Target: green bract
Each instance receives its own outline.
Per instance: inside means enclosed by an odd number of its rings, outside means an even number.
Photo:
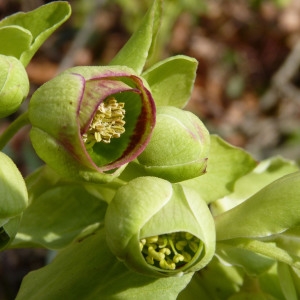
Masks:
[[[146,275],[160,277],[181,275],[187,272],[197,271],[207,265],[214,254],[215,248],[215,231],[213,219],[207,205],[192,191],[183,187],[179,184],[172,184],[165,180],[154,177],[140,177],[131,181],[126,185],[120,188],[109,205],[105,218],[105,223],[108,244],[112,252],[130,268]]]
[[[27,74],[25,69],[21,62],[17,59],[15,57],[2,55],[0,53],[0,118],[7,116],[15,112],[19,107],[27,95],[29,91],[29,82]]]
[[[132,69],[122,66],[112,66],[108,67],[76,67],[68,70],[45,84],[35,92],[31,100],[29,110],[29,119],[32,124],[31,137],[32,143],[38,155],[51,167],[62,175],[93,181],[109,181],[120,173],[120,167],[132,160],[142,152],[149,140],[155,123],[155,106],[150,92],[145,86],[143,81]]]
[[[200,176],[205,172],[210,145],[210,140],[209,133],[199,118],[194,115],[190,112],[173,107],[167,106],[157,107],[157,120],[153,135],[149,143],[144,151],[138,158],[139,163],[143,166],[147,174],[157,176],[168,180],[172,182],[177,182]]]

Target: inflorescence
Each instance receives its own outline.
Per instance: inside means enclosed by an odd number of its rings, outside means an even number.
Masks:
[[[143,255],[148,264],[167,270],[174,270],[182,266],[191,261],[193,257],[202,245],[201,241],[193,235],[187,232],[175,232],[177,233],[166,234],[158,236],[147,237],[140,240],[140,248]]]
[[[125,122],[123,119],[125,115],[124,103],[118,103],[116,99],[111,97],[101,103],[98,107],[94,117],[86,133],[82,135],[83,140],[87,148],[91,148],[95,143],[99,142],[110,143],[111,138],[119,138],[121,134],[125,132],[125,127],[124,129]]]

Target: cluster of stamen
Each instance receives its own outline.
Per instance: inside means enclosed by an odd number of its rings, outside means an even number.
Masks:
[[[92,121],[88,128],[87,132],[82,135],[83,140],[87,148],[91,148],[95,143],[99,142],[110,143],[111,138],[119,138],[121,134],[125,132],[125,127],[124,129],[125,122],[123,119],[125,115],[124,103],[118,103],[116,99],[111,97],[104,101],[99,105]]]
[[[154,266],[167,270],[174,270],[184,265],[190,261],[198,250],[202,244],[200,240],[192,234],[185,232],[178,232],[174,233],[157,236],[148,237],[140,240],[140,249],[147,263]]]

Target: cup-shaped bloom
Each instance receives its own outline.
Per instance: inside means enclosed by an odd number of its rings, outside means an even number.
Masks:
[[[151,140],[144,151],[138,158],[139,163],[143,166],[147,174],[163,178],[171,182],[177,182],[197,177],[205,173],[210,145],[210,138],[209,133],[204,125],[199,118],[190,112],[173,107],[167,106],[165,107],[158,107],[157,112],[157,119],[155,128]]]
[[[21,174],[16,166],[10,158],[6,155],[4,153],[0,152],[0,209],[0,227],[7,221],[11,218],[15,217],[21,214],[26,208],[28,204],[28,196],[26,186],[23,178]]]
[[[0,118],[7,116],[15,112],[19,107],[23,101],[26,97],[29,91],[29,82],[27,74],[25,69],[21,62],[16,58],[11,56],[7,56],[0,54]]]
[[[215,247],[215,230],[213,218],[206,203],[202,200],[192,191],[182,187],[179,183],[172,184],[161,178],[146,176],[134,179],[118,190],[108,207],[105,218],[105,225],[108,245],[113,253],[131,269],[143,274],[156,277],[179,276],[187,272],[194,272],[206,266],[214,255]]]
[[[40,158],[61,175],[93,181],[108,181],[118,175],[121,167],[138,156],[142,152],[150,138],[155,122],[155,105],[149,89],[145,86],[145,82],[129,68],[122,66],[111,66],[109,67],[77,67],[69,69],[40,87],[34,94],[31,100],[29,108],[29,117],[32,127],[30,135],[33,146]]]

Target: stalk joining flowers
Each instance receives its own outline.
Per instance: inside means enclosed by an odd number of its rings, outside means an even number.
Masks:
[[[187,232],[177,232],[175,233],[167,234],[163,235],[144,238],[140,240],[140,248],[143,255],[147,263],[166,270],[174,270],[181,267],[192,260],[193,257],[202,245],[201,241],[193,235]]]
[[[90,125],[87,132],[82,135],[83,140],[87,148],[91,148],[95,143],[99,142],[110,143],[111,138],[119,138],[121,134],[125,132],[125,127],[124,129],[125,122],[123,119],[125,115],[124,103],[122,102],[118,103],[116,99],[112,97],[110,97],[100,104]]]

